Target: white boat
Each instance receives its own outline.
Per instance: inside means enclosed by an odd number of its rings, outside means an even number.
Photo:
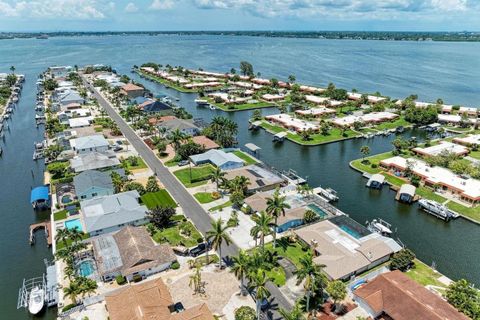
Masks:
[[[35,286],[30,292],[28,305],[28,309],[30,313],[34,315],[37,314],[43,309],[44,305],[44,298],[45,294],[43,289],[39,286]]]
[[[207,105],[210,103],[207,100],[203,99],[196,99],[194,100],[197,105],[202,106]]]
[[[325,188],[327,189],[320,188],[319,190],[319,194],[324,197],[329,201],[334,202],[339,200],[339,198],[336,191],[330,188]]]
[[[445,206],[435,201],[426,199],[422,199],[418,201],[418,202],[421,208],[425,211],[435,216],[448,222],[449,220],[453,219],[458,218],[458,214],[450,210]]]
[[[392,234],[391,225],[385,221],[381,219],[374,219],[370,222],[367,221],[367,228],[372,232],[378,233],[384,236],[389,236]]]
[[[211,105],[210,104],[210,109],[213,110],[217,109],[214,107],[216,106]]]

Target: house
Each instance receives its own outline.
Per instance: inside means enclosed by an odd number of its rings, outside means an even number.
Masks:
[[[109,142],[105,139],[103,135],[92,135],[69,140],[70,144],[73,150],[78,154],[83,154],[93,152],[107,152],[109,148]]]
[[[168,105],[160,101],[156,100],[149,99],[138,105],[138,108],[144,112],[149,113],[158,113],[162,112],[162,113],[170,111],[171,113],[172,109],[169,105]]]
[[[381,274],[374,279],[354,291],[354,300],[374,319],[380,318],[382,319],[405,320],[417,319],[428,320],[438,320],[442,319],[455,320],[467,320],[469,318],[458,311],[446,301],[436,294],[416,282],[400,271],[396,270],[391,272]]]
[[[58,97],[58,102],[61,106],[65,106],[74,103],[83,104],[85,103],[85,99],[81,97],[79,93],[77,91],[73,90],[68,90],[68,91]]]
[[[459,144],[470,147],[475,146],[480,146],[480,134],[473,134],[475,135],[470,134],[465,137],[458,137],[453,139],[453,142]]]
[[[287,114],[276,114],[272,115],[268,115],[264,118],[270,122],[276,123],[289,130],[299,132],[306,131],[310,130],[314,132],[318,132],[320,128],[318,125],[309,122],[303,121],[305,120],[295,118]]]
[[[249,179],[250,183],[247,187],[247,191],[251,193],[255,192],[272,190],[280,186],[284,181],[284,179],[278,175],[264,168],[257,165],[251,165],[243,167],[237,168],[233,170],[228,171],[225,176],[226,179],[230,180],[237,176],[244,176]]]
[[[87,170],[73,177],[73,183],[75,188],[75,192],[78,199],[83,200],[101,196],[105,196],[114,194],[114,188],[110,174],[110,173],[93,170]]]
[[[440,141],[439,144],[424,148],[416,147],[412,151],[419,155],[426,157],[431,156],[437,156],[446,153],[452,153],[459,156],[464,156],[468,154],[469,150],[467,147],[457,144],[446,141]]]
[[[137,226],[147,223],[146,213],[147,207],[139,204],[139,200],[140,196],[138,191],[134,190],[117,194],[99,197],[81,201],[80,204],[86,231],[92,236],[104,234],[116,231],[127,225],[132,225]]]
[[[295,114],[300,115],[298,116],[311,117],[318,118],[326,115],[330,115],[331,116],[336,114],[336,110],[324,107],[314,107],[316,108],[312,108],[305,110],[295,110]]]
[[[93,245],[95,260],[97,264],[98,272],[104,281],[110,281],[120,275],[125,277],[130,283],[137,274],[143,278],[170,268],[171,264],[176,261],[176,257],[169,244],[155,244],[145,228],[141,227],[127,226],[112,234],[107,234],[94,238]]]
[[[91,152],[83,154],[77,154],[74,158],[70,160],[70,165],[76,173],[82,172],[88,170],[95,170],[100,169],[113,168],[119,166],[120,162],[113,151],[109,150],[108,152],[102,152],[104,153],[96,152]]]
[[[219,168],[223,170],[230,170],[242,167],[244,164],[243,160],[239,158],[239,157],[232,153],[227,153],[222,150],[213,149],[208,151],[201,154],[195,155],[190,156],[190,160],[196,165],[199,165],[209,163],[214,165]]]
[[[88,127],[92,124],[93,120],[93,117],[91,116],[86,116],[88,117],[74,118],[69,118],[68,120],[68,124],[70,128],[75,128]]]
[[[166,128],[167,132],[171,132],[177,130],[177,129],[181,132],[187,135],[193,136],[197,135],[201,132],[200,131],[199,127],[192,123],[192,121],[181,119],[174,117],[169,117],[169,118],[161,122],[157,125],[161,128]]]
[[[205,136],[196,136],[192,137],[192,139],[193,142],[202,146],[203,146],[206,151],[213,149],[218,149],[220,146],[214,141]]]
[[[215,319],[208,307],[205,303],[181,310],[176,310],[174,302],[167,287],[161,278],[137,284],[130,284],[117,290],[105,295],[106,307],[108,311],[110,320],[213,320]]]
[[[370,231],[362,225],[345,215],[340,215],[305,227],[294,231],[298,238],[311,248],[315,252],[314,261],[316,264],[325,265],[324,271],[331,280],[346,280],[351,277],[371,269],[389,260],[390,256],[394,253],[400,251],[402,247],[392,239]]]
[[[121,93],[132,99],[133,98],[139,97],[144,95],[145,91],[145,89],[144,88],[134,84],[130,83],[127,84],[121,87]]]

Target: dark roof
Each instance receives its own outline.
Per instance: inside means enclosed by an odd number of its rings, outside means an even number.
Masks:
[[[73,178],[73,183],[75,187],[77,194],[82,193],[92,187],[95,187],[107,189],[113,189],[113,185],[111,177],[108,173],[95,170],[88,170],[81,173]]]
[[[145,112],[158,112],[168,110],[172,109],[171,108],[170,106],[162,102],[158,101],[154,100],[156,101],[146,101],[140,105],[138,106]]]

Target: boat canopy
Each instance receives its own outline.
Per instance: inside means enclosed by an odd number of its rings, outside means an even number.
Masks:
[[[276,134],[275,133],[274,137],[281,138],[283,138],[287,136],[287,132],[280,132]]]
[[[408,184],[403,184],[400,189],[399,193],[402,194],[406,194],[412,197],[416,196],[415,195],[416,187],[412,185]]]
[[[30,202],[33,203],[34,203],[40,200],[47,201],[49,198],[49,190],[48,186],[41,186],[34,188],[31,192],[31,198]]]
[[[245,147],[249,150],[253,152],[255,152],[259,150],[261,150],[261,148],[256,145],[252,143],[247,143],[246,145],[245,143]]]

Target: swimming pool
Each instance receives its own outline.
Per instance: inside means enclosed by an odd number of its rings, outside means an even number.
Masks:
[[[89,259],[88,260],[84,260],[77,265],[77,270],[80,275],[84,277],[87,277],[93,274],[95,269],[93,260]]]
[[[79,231],[83,231],[83,227],[81,223],[80,219],[72,219],[74,220],[69,220],[64,222],[65,228],[67,228],[69,230],[77,229]]]
[[[328,215],[325,211],[315,204],[310,204],[306,207],[316,213],[320,218],[321,219],[325,219]]]
[[[329,220],[331,222],[338,226],[340,229],[344,231],[351,236],[356,239],[359,239],[368,235],[372,233],[365,227],[354,220],[345,215],[340,215],[342,216],[337,216]]]
[[[69,195],[64,195],[61,200],[62,204],[66,204],[72,202],[71,196]]]
[[[304,223],[302,219],[294,219],[296,220],[291,220],[277,227],[277,233],[281,233],[290,229],[293,228],[297,227],[303,224]]]
[[[338,227],[353,237],[357,239],[359,239],[363,236],[361,234],[353,229],[346,225],[341,225]]]

